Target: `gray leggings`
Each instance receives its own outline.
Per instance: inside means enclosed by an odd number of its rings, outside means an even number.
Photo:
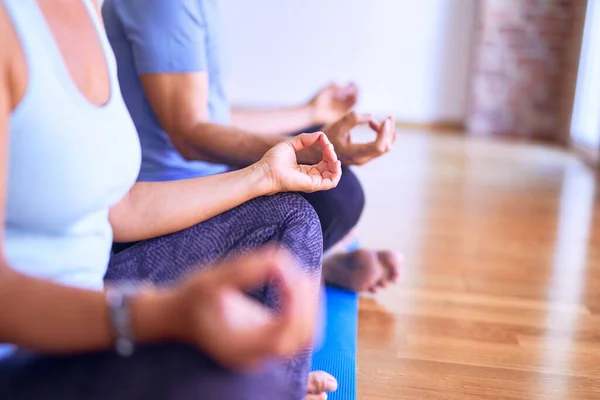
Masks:
[[[63,357],[40,356],[22,352],[0,362],[0,399],[184,399],[257,400],[302,399],[306,392],[306,380],[309,369],[311,349],[306,349],[293,359],[286,361],[276,360],[259,372],[248,374],[236,373],[221,368],[200,352],[186,346],[174,344],[140,347],[131,358],[123,359],[110,352]],[[159,238],[139,243],[113,256],[105,278],[110,281],[129,280],[142,280],[162,285],[173,283],[189,272],[207,267],[216,261],[245,253],[268,243],[281,243],[296,257],[304,270],[319,276],[322,258],[322,236],[319,220],[313,208],[300,196],[293,194],[282,194],[256,199],[186,230]],[[277,293],[267,287],[252,294],[271,307],[277,307]]]

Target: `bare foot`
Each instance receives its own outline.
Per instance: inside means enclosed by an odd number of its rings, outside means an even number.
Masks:
[[[333,392],[337,390],[338,384],[336,379],[331,375],[323,371],[313,371],[309,373],[309,374],[306,400],[324,400],[328,397],[327,393]]]
[[[378,251],[377,254],[378,260],[380,264],[385,272],[375,285],[373,285],[368,289],[372,293],[376,293],[380,289],[386,288],[388,284],[397,282],[399,275],[400,268],[404,262],[404,257],[401,255],[397,255],[390,251]]]
[[[369,291],[373,293],[393,282],[397,281],[400,266],[403,262],[403,258],[389,251],[377,251],[360,249],[352,252],[335,254],[325,259],[323,266],[323,275],[326,282],[333,285],[349,290],[357,292]]]

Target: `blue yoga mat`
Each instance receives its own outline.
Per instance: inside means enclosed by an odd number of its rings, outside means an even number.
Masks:
[[[327,286],[325,290],[324,303],[324,336],[320,345],[313,355],[312,369],[325,371],[333,375],[338,381],[338,390],[328,396],[328,400],[356,400],[356,354],[358,307],[358,297],[356,293],[332,287]]]

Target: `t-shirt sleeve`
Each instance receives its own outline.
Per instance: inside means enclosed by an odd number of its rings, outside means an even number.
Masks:
[[[207,70],[206,33],[206,22],[198,0],[122,0],[117,3],[116,11],[122,23],[125,35],[131,47],[137,74],[202,72]]]

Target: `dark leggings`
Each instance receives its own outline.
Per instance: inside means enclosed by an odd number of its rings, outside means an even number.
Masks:
[[[327,251],[348,235],[358,222],[363,210],[365,202],[364,192],[358,179],[349,167],[342,167],[343,175],[337,187],[325,192],[301,193],[302,196],[312,205],[316,212],[321,224],[323,239],[323,250]]]
[[[300,193],[313,207],[317,213],[321,224],[323,237],[324,251],[327,251],[345,237],[357,224],[363,211],[365,204],[365,196],[360,182],[352,170],[348,167],[342,167],[342,177],[337,187],[328,191],[319,192],[304,194],[306,193]],[[308,127],[301,131],[290,135],[295,135],[301,133],[309,133],[322,130],[322,126],[317,125]]]
[[[165,344],[138,348],[132,357],[123,359],[110,352],[63,357],[44,357],[22,352],[0,362],[0,399],[192,399],[249,400],[302,399],[306,392],[306,380],[309,369],[311,351],[307,348],[291,361],[274,361],[261,371],[253,374],[236,373],[221,368],[200,352],[182,345]],[[108,281],[131,280],[142,280],[160,284],[172,283],[191,271],[205,268],[216,261],[241,254],[271,242],[280,243],[294,254],[301,267],[315,276],[315,285],[318,285],[322,255],[322,237],[319,221],[312,207],[297,194],[281,194],[256,199],[189,229],[163,237],[139,243],[115,255],[111,260],[106,277]],[[277,294],[268,287],[255,294],[268,305],[277,308]]]

